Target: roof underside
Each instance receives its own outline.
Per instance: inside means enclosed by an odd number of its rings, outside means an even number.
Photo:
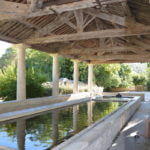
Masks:
[[[10,0],[0,0],[0,40],[18,44],[19,43],[24,43],[38,50],[50,53],[58,53],[61,55],[69,58],[96,64],[99,63],[114,63],[137,62],[150,62],[150,4],[149,0],[78,0]]]

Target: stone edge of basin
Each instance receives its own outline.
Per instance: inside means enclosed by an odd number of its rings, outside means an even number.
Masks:
[[[58,103],[69,101],[76,100],[88,97],[90,97],[90,94],[87,92],[84,92],[76,94],[71,94],[55,96],[44,97],[28,99],[26,100],[19,100],[3,102],[0,103],[0,114],[10,112],[21,110],[25,109],[38,107],[41,106],[53,104]]]
[[[101,120],[98,121],[92,125],[85,129],[66,141],[59,145],[53,148],[53,150],[107,150],[111,145],[113,141],[116,137],[120,131],[135,112],[140,107],[141,101],[143,98],[139,96],[135,96],[133,99],[126,104],[119,108],[118,110],[107,116]]]
[[[56,109],[60,109],[62,108],[71,106],[87,102],[91,100],[91,98],[89,97],[85,97],[87,98],[83,98],[78,100],[74,100],[58,103],[52,104],[44,106],[42,106],[31,108],[20,110],[17,111],[4,113],[0,114],[0,123],[6,121],[12,120],[18,118],[24,117],[37,114],[38,115],[40,113],[45,112]]]

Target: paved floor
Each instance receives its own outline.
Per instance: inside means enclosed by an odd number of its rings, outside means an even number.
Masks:
[[[121,132],[117,139],[115,140],[110,149],[111,150],[150,150],[150,139],[145,138],[144,136],[146,124],[146,120],[149,118],[150,120],[150,94],[149,92],[145,92],[145,98],[146,102],[142,102],[141,107],[139,109],[131,119],[125,127]]]

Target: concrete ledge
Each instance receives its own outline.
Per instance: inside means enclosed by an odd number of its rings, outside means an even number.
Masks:
[[[30,115],[38,115],[40,113],[53,110],[56,109],[62,109],[62,108],[71,106],[87,102],[91,100],[90,98],[83,98],[78,100],[74,100],[58,103],[42,106],[32,108],[24,109],[16,111],[4,113],[0,114],[0,122],[8,121],[14,119],[21,117],[33,117]]]
[[[113,113],[107,116],[101,120],[97,122],[91,126],[82,131],[76,135],[69,139],[65,142],[61,144],[54,148],[52,149],[55,150],[107,150],[111,145],[114,139],[117,135],[119,132],[127,122],[129,119],[135,112],[139,107],[141,103],[141,97],[136,97],[132,100],[134,101],[129,101],[128,103],[124,105],[119,109]]]
[[[41,106],[57,103],[62,102],[68,101],[81,99],[83,98],[90,97],[90,94],[87,92],[82,92],[84,93],[75,94],[61,95],[57,96],[53,96],[37,98],[29,99],[23,101],[19,101],[13,100],[15,101],[9,101],[0,103],[0,114],[3,113],[15,111],[24,109],[36,107]]]

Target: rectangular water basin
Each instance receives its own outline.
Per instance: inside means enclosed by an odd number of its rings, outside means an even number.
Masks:
[[[55,146],[63,142],[77,133],[84,129],[98,120],[115,111],[120,107],[126,103],[122,102],[100,102],[92,101],[90,102],[72,106],[66,108],[58,109],[51,111],[45,112],[36,116],[30,116],[27,118],[20,118],[13,120],[5,122],[0,123],[0,149],[2,149],[6,147],[17,150],[42,150],[51,149]]]

